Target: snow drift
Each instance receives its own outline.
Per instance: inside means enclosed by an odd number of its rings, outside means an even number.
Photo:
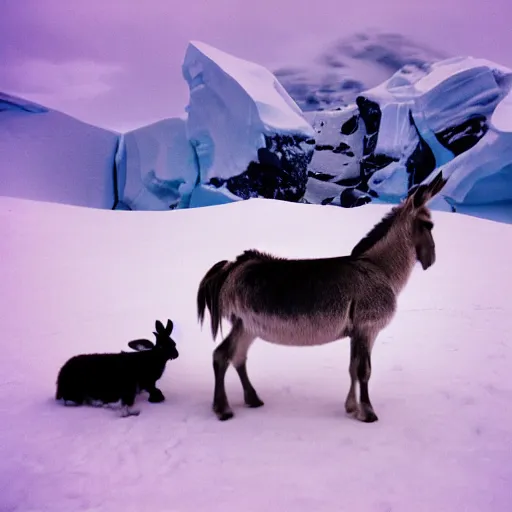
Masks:
[[[249,354],[251,378],[266,404],[259,410],[246,409],[236,371],[229,369],[225,383],[237,415],[233,422],[219,423],[210,409],[213,392],[212,353],[214,346],[208,327],[201,330],[196,320],[195,296],[200,279],[215,260],[232,258],[250,246],[288,257],[328,257],[347,253],[390,207],[372,204],[355,209],[329,208],[258,199],[215,207],[132,214],[0,198],[0,239],[9,241],[0,266],[0,289],[2,346],[0,361],[0,510],[27,512],[119,512],[165,511],[324,512],[342,511],[445,512],[509,512],[512,478],[509,448],[512,444],[511,378],[512,332],[509,270],[512,226],[443,212],[433,212],[438,261],[425,273],[418,265],[400,299],[396,317],[380,335],[373,350],[371,392],[381,420],[370,427],[345,416],[343,403],[348,386],[349,341],[311,348],[281,347],[256,341]],[[127,350],[128,339],[151,336],[155,318],[170,318],[175,322],[174,336],[180,355],[158,383],[167,401],[151,405],[143,395],[135,404],[143,411],[138,418],[120,419],[112,409],[66,408],[53,400],[58,369],[68,357],[83,352]]]
[[[112,208],[116,201],[116,184],[113,170],[118,144],[118,134],[96,127],[59,112],[16,97],[0,93],[0,195],[97,208]]]

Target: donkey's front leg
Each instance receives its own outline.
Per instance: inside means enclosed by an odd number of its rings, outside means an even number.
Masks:
[[[351,340],[351,360],[350,365],[351,385],[345,405],[347,412],[356,412],[356,418],[361,421],[368,423],[378,421],[378,418],[373,409],[369,396],[368,385],[371,375],[371,353],[375,337],[367,335],[354,336]],[[360,402],[358,408],[355,396],[355,376],[359,382],[360,390]]]
[[[358,408],[356,393],[357,375],[357,371],[358,363],[356,357],[356,351],[355,342],[354,338],[351,338],[350,360],[349,371],[350,376],[351,380],[349,391],[345,403],[345,409],[348,414],[353,414],[357,412]]]

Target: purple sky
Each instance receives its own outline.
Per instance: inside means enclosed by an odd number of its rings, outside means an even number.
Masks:
[[[408,0],[372,0],[345,2],[338,0],[260,0],[251,3],[243,0],[89,0],[82,2],[55,0],[2,0],[0,23],[0,90],[21,95],[98,125],[123,130],[165,117],[183,114],[188,97],[187,87],[181,75],[181,65],[188,40],[198,39],[243,58],[253,60],[269,67],[297,60],[300,56],[309,57],[334,40],[371,27],[401,33],[449,54],[465,54],[487,58],[512,67],[512,33],[509,26],[512,7],[507,6],[511,0],[430,0],[421,3]]]

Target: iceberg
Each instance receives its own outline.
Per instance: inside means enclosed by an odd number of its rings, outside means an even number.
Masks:
[[[219,192],[245,199],[258,197],[297,201],[304,195],[307,181],[307,169],[313,155],[314,131],[299,108],[270,71],[260,65],[240,59],[201,42],[193,41],[188,46],[182,67],[183,75],[189,87],[190,99],[187,109],[187,136],[197,155],[199,167],[199,186],[207,190],[215,189]],[[218,194],[201,194],[211,198]]]
[[[0,94],[0,195],[92,207],[132,210],[164,210],[202,207],[259,198],[352,208],[371,203],[397,203],[410,191],[442,169],[449,182],[431,204],[435,210],[475,212],[480,205],[512,203],[512,70],[483,58],[461,57],[405,65],[379,85],[358,94],[352,104],[332,110],[302,112],[269,69],[193,40],[186,51],[181,70],[190,94],[186,117],[167,119],[121,134],[95,127],[58,112],[14,96]]]
[[[452,210],[463,204],[486,204],[491,202],[512,200],[510,165],[512,150],[512,134],[510,89],[512,82],[512,70],[487,60],[470,57],[457,57],[444,60],[419,68],[404,67],[380,85],[366,91],[358,96],[354,105],[329,113],[329,124],[344,126],[350,120],[353,130],[341,129],[329,143],[334,148],[339,141],[356,148],[362,138],[363,145],[357,173],[354,163],[341,168],[331,161],[320,169],[324,180],[352,187],[355,202],[346,206],[356,206],[372,201],[383,202],[397,202],[410,190],[442,168],[449,181],[433,208]],[[333,198],[319,196],[315,164],[320,161],[317,144],[310,168],[307,197],[321,203]],[[317,112],[312,122],[315,128],[326,123],[324,112]],[[362,203],[355,191],[365,195],[366,200]],[[347,190],[339,190],[347,197]],[[334,198],[328,204],[337,204]],[[361,134],[361,123],[365,130]]]
[[[11,95],[0,94],[0,195],[35,200],[96,208],[109,209],[115,207],[117,191],[113,173],[119,138],[119,134],[83,122],[70,116]]]
[[[133,210],[158,210],[187,208],[198,177],[199,171],[195,152],[186,135],[186,121],[180,118],[169,118],[122,134],[122,155],[118,164],[118,173],[120,201],[121,207]]]

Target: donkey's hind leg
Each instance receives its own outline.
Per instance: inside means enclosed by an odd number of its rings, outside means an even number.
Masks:
[[[263,405],[249,379],[246,368],[246,362],[247,352],[254,339],[253,336],[246,332],[240,319],[233,319],[233,326],[231,331],[225,339],[215,350],[213,356],[213,364],[215,379],[215,384],[213,405],[213,409],[219,420],[224,421],[232,418],[234,415],[230,406],[225,389],[225,375],[231,361],[238,374],[244,390],[245,403],[251,407],[258,407]]]
[[[244,399],[245,403],[248,407],[255,408],[263,406],[264,402],[259,397],[248,376],[246,364],[248,351],[253,342],[256,338],[245,330],[240,320],[237,320],[237,341],[233,351],[231,361],[237,372],[244,392]]]
[[[213,368],[215,381],[213,403],[212,408],[220,421],[225,421],[231,419],[234,415],[229,404],[225,388],[225,376],[235,349],[237,340],[237,336],[241,323],[239,319],[233,323],[231,331],[228,335],[213,352]]]

